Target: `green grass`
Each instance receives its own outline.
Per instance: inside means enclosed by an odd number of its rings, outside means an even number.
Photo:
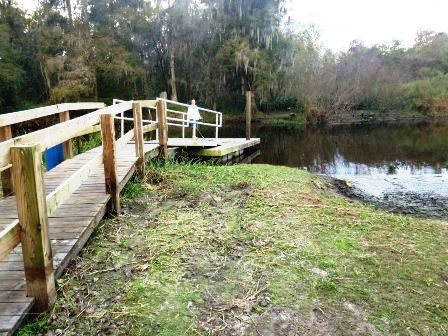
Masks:
[[[83,136],[78,139],[73,143],[73,149],[74,155],[77,155],[85,152],[91,149],[98,147],[102,145],[101,134],[97,132],[98,133],[94,133],[87,135]],[[79,140],[79,147],[75,142]]]
[[[259,335],[277,325],[279,334],[286,334],[289,329],[307,335],[322,333],[338,335],[447,335],[448,328],[448,262],[446,244],[448,236],[446,222],[385,213],[337,195],[326,181],[315,175],[296,169],[259,165],[216,166],[201,164],[168,162],[150,165],[146,181],[133,180],[124,191],[124,213],[121,217],[103,221],[79,259],[59,281],[58,301],[54,311],[21,330],[18,335],[32,335],[58,329],[66,335],[86,335],[102,333],[116,335],[193,335],[224,334]]]

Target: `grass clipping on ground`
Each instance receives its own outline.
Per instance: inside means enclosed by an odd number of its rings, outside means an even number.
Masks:
[[[124,194],[124,211],[121,217],[103,221],[81,254],[58,282],[59,287],[57,304],[51,312],[21,330],[20,335],[239,335],[445,335],[448,331],[448,292],[447,226],[445,222],[384,213],[338,195],[324,179],[297,169],[259,165],[214,166],[203,164],[172,163],[162,165],[150,164],[145,181],[131,181]]]

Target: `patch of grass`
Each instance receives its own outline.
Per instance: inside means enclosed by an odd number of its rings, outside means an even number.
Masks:
[[[448,297],[442,294],[448,290],[447,223],[385,213],[337,195],[326,181],[315,175],[296,169],[263,165],[218,166],[201,163],[167,161],[149,164],[145,180],[133,179],[124,192],[123,216],[103,221],[79,259],[59,282],[58,302],[54,312],[39,320],[30,329],[22,328],[22,335],[60,329],[67,335],[107,333],[114,335],[177,335],[238,334],[257,335],[261,331],[281,325],[282,330],[300,330],[304,335],[327,334],[359,335],[396,334],[447,335]]]
[[[145,184],[142,178],[141,178],[136,175],[133,175],[126,185],[122,191],[121,196],[122,200],[126,201],[131,199],[140,197],[144,195],[145,191]]]
[[[101,134],[97,132],[98,133],[94,133],[80,137],[80,138],[73,142],[73,149],[74,155],[77,155],[85,152],[91,149],[101,146],[102,144]],[[76,141],[79,141],[79,147],[76,143]]]

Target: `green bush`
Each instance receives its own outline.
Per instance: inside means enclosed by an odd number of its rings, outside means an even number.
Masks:
[[[276,97],[272,99],[268,100],[260,100],[257,104],[260,110],[264,112],[281,111],[288,111],[290,110],[296,112],[304,112],[304,104],[295,97],[287,96],[285,97]]]
[[[416,110],[425,114],[434,113],[448,113],[448,74],[442,74],[440,73],[433,77],[416,80],[402,85],[398,92],[396,100],[396,107],[400,109],[409,110]]]

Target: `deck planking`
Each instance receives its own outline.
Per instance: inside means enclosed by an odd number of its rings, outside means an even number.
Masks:
[[[70,261],[76,257],[91,235],[96,226],[104,216],[110,196],[106,193],[104,181],[104,171],[101,163],[97,165],[89,176],[72,194],[67,200],[60,204],[49,217],[49,232],[53,254],[53,264],[56,279],[60,277]],[[26,292],[24,268],[22,257],[21,245],[18,245],[5,259],[0,262],[0,336],[11,335],[30,314],[35,299],[26,297]],[[45,192],[48,195],[99,153],[102,148],[96,148],[63,162],[52,170],[44,174]],[[134,144],[130,143],[120,147],[118,151],[117,171],[120,190],[124,187],[135,171],[135,164],[137,160]],[[0,200],[0,231],[18,219],[14,195],[4,199]],[[145,155],[148,159],[158,155],[159,148],[158,144],[144,143]]]

